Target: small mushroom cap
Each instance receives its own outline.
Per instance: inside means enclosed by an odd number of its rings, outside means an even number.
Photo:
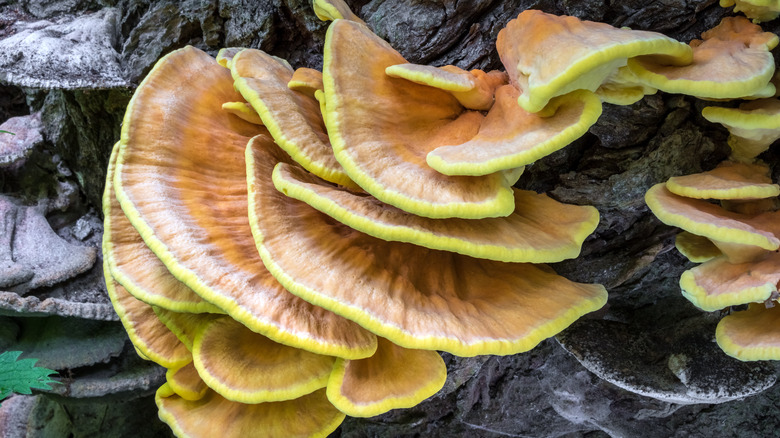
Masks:
[[[656,93],[657,89],[648,86],[640,82],[627,66],[624,66],[619,68],[604,81],[595,92],[603,102],[616,105],[630,105],[639,101],[646,95],[651,95]]]
[[[192,361],[192,356],[187,348],[156,316],[151,306],[133,297],[117,282],[110,275],[108,268],[104,263],[104,271],[108,295],[131,341],[137,350],[142,353],[142,358],[150,360],[166,368],[178,368]]]
[[[287,292],[268,272],[258,258],[247,215],[246,168],[242,157],[250,137],[266,129],[250,124],[221,110],[221,103],[238,101],[242,98],[234,90],[230,73],[204,52],[189,47],[171,53],[158,62],[131,99],[123,124],[121,143],[114,182],[118,200],[133,225],[171,273],[201,296],[253,330],[281,343],[324,354],[354,358],[371,356],[376,346],[375,337],[350,321],[307,303]],[[265,133],[255,139],[273,146],[273,140]]]
[[[247,404],[230,401],[210,390],[200,400],[188,401],[179,396],[165,383],[158,390],[155,397],[160,419],[170,426],[175,435],[180,438],[243,438],[261,435],[268,438],[301,438],[326,437],[343,422],[345,415],[330,404],[323,389],[293,400],[255,404]]]
[[[290,80],[287,85],[289,89],[300,92],[314,99],[316,90],[323,90],[322,72],[314,69],[302,67],[295,70]]]
[[[365,22],[355,15],[343,0],[313,0],[313,8],[316,16],[323,21],[333,21],[339,19],[345,19],[365,25]]]
[[[495,89],[507,83],[508,79],[506,73],[495,71],[488,73],[479,70],[465,71],[455,66],[449,65],[442,67],[437,67],[408,63],[386,67],[385,71],[388,76],[396,78],[403,78],[418,84],[428,85],[432,87],[451,92],[454,97],[466,108],[475,110],[486,111],[490,109],[494,101]]]
[[[439,391],[444,385],[447,375],[446,365],[437,351],[405,349],[379,337],[377,351],[372,357],[358,360],[348,360],[338,359],[328,382],[327,391],[328,398],[337,409],[352,417],[369,417],[379,415],[393,409],[413,407]]]
[[[757,23],[774,20],[776,18],[780,15],[780,3],[776,0],[720,0],[720,6],[725,7],[735,6],[733,12],[742,12],[755,23]]]
[[[324,356],[276,343],[265,337],[251,331],[231,318],[224,317],[215,319],[201,327],[195,338],[192,352],[195,366],[199,374],[206,384],[228,400],[244,403],[256,403],[294,399],[326,386],[335,358],[328,356]]]
[[[194,401],[201,399],[205,395],[209,388],[200,377],[193,363],[191,362],[179,368],[171,368],[167,370],[166,375],[167,384],[176,394],[185,400]]]
[[[222,104],[222,109],[241,118],[246,121],[254,124],[261,125],[263,124],[262,120],[251,105],[247,102],[227,102]]]
[[[113,181],[116,160],[119,148],[117,143],[112,151],[109,161],[105,190],[103,200],[104,225],[103,244],[103,256],[111,275],[134,297],[148,304],[180,312],[203,313],[201,312],[224,313],[219,308],[204,300],[172,275],[165,266],[149,248],[124,214],[115,196]]]
[[[544,108],[551,98],[579,89],[594,91],[617,69],[626,64],[627,58],[644,55],[651,55],[674,65],[686,65],[692,61],[691,47],[658,33],[614,28],[606,24],[580,20],[575,17],[550,15],[537,10],[525,10],[498,33],[497,48],[502,61],[509,75],[510,81],[522,91],[517,103],[527,111],[537,112]]]
[[[242,47],[232,47],[228,48],[224,48],[220,49],[216,57],[217,62],[222,66],[229,69],[231,68],[233,58],[236,54],[245,49]]]
[[[582,315],[600,308],[606,301],[606,291],[602,286],[573,283],[543,267],[527,264],[490,261],[398,242],[388,242],[366,235],[336,221],[304,203],[288,197],[276,190],[268,177],[274,164],[269,145],[253,142],[247,149],[248,176],[250,183],[250,218],[258,249],[266,266],[288,290],[314,304],[331,310],[402,347],[413,349],[442,350],[464,356],[483,354],[512,354],[532,348],[542,340],[562,330]]]
[[[449,175],[484,175],[529,164],[564,147],[580,137],[596,122],[602,111],[602,106],[598,97],[588,90],[579,90],[552,99],[545,109],[545,114],[527,112],[515,103],[520,92],[511,85],[505,85],[496,90],[496,101],[480,125],[478,133],[471,139],[461,144],[440,146],[427,154],[426,161],[433,168],[442,173]]]
[[[666,187],[664,182],[650,188],[645,196],[645,201],[654,214],[665,224],[681,228],[686,231],[715,240],[731,243],[758,246],[767,250],[776,250],[780,245],[780,241],[771,230],[775,228],[774,224],[780,220],[780,213],[765,213],[758,215],[745,215],[727,211],[720,207],[702,200],[687,198],[671,193]]]
[[[670,192],[684,197],[702,199],[757,199],[775,197],[780,196],[780,185],[771,183],[770,170],[765,164],[756,163],[752,164],[725,161],[716,168],[710,171],[685,176],[673,177],[667,181],[666,186]]]
[[[718,247],[714,245],[710,239],[686,231],[682,231],[676,236],[675,243],[676,249],[692,262],[697,263],[703,263],[712,259],[722,254]]]
[[[356,230],[384,240],[411,243],[428,248],[454,252],[474,257],[509,262],[523,262],[546,263],[577,257],[583,242],[595,229],[599,221],[598,211],[594,207],[562,204],[542,194],[514,189],[516,210],[508,217],[473,220],[453,218],[449,219],[431,219],[417,216],[381,202],[374,198],[332,186],[296,166],[280,163],[273,170],[273,180],[275,187],[286,195],[304,202],[344,224]]]
[[[723,318],[719,323],[716,330],[716,339],[718,344],[725,353],[742,361],[769,360],[780,360],[780,308],[775,301],[774,306],[768,309],[763,303],[751,304],[747,310],[733,313]]]
[[[183,313],[171,311],[158,307],[154,307],[154,311],[160,321],[191,351],[194,349],[194,339],[201,326],[207,323],[214,318],[218,317],[217,315],[203,314],[197,314]]]
[[[705,107],[702,111],[702,116],[710,122],[723,124],[730,131],[729,145],[732,149],[732,159],[743,162],[751,162],[761,153],[768,149],[770,145],[780,137],[780,100],[773,98],[771,99],[761,99],[741,104],[739,108],[711,107]]]
[[[235,87],[257,112],[277,144],[304,168],[326,180],[348,186],[355,186],[335,158],[328,137],[318,101],[314,98],[290,89],[288,85],[293,76],[293,70],[273,57],[259,50],[253,49],[246,49],[233,56],[231,72],[235,82]]]
[[[717,257],[703,264],[684,272],[681,277],[680,284],[684,296],[698,307],[706,311],[713,311],[735,305],[739,305],[754,302],[762,302],[770,298],[773,293],[777,291],[777,285],[780,280],[780,255],[776,252],[766,252],[765,257],[757,261],[741,263],[732,263],[725,257]]]
[[[768,88],[775,69],[774,60],[770,50],[778,44],[778,37],[770,32],[763,32],[761,28],[743,17],[726,17],[714,28],[703,33],[702,40],[691,41],[693,52],[693,62],[688,65],[666,65],[658,60],[644,57],[633,58],[628,61],[628,66],[639,79],[649,86],[671,93],[679,93],[712,99],[739,98],[758,93],[763,93],[762,89]]]
[[[418,215],[435,218],[453,217],[472,218],[506,216],[513,211],[513,193],[501,174],[494,174],[478,177],[450,177],[431,169],[425,161],[426,154],[440,145],[463,143],[476,135],[483,116],[478,112],[465,110],[450,93],[431,87],[387,76],[385,68],[407,62],[402,56],[363,25],[344,20],[337,20],[330,25],[326,36],[323,75],[327,113],[325,118],[336,157],[353,180],[365,190],[381,201]]]

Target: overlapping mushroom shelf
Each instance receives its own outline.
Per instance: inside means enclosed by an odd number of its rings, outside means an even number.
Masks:
[[[373,33],[341,1],[314,1],[316,15],[332,22],[326,35],[323,71],[292,67],[285,61],[255,49],[226,48],[214,58],[190,46],[162,58],[135,92],[126,112],[121,137],[112,154],[104,200],[105,227],[104,244],[106,282],[113,303],[140,356],[168,368],[167,381],[156,394],[161,418],[180,436],[242,436],[259,429],[269,436],[324,436],[336,429],[345,416],[369,416],[416,404],[439,391],[446,378],[446,368],[437,350],[463,356],[523,353],[606,303],[606,290],[600,285],[571,282],[544,264],[577,257],[583,242],[598,226],[599,214],[593,207],[565,205],[545,195],[513,188],[526,166],[580,138],[601,114],[601,100],[627,103],[666,85],[641,80],[640,69],[659,69],[688,81],[701,69],[732,62],[723,56],[697,63],[697,48],[654,33],[632,31],[529,10],[500,33],[498,47],[508,72],[414,65]],[[723,83],[757,95],[772,87],[760,67]],[[552,65],[537,51],[522,50],[524,40],[535,39],[543,46],[567,43],[578,48]],[[760,61],[775,42],[761,32],[755,55]],[[231,429],[209,419],[213,416],[231,417]],[[531,38],[528,33],[535,28],[553,30]]]
[[[646,202],[654,214],[663,222],[684,230],[677,238],[676,245],[679,251],[692,261],[701,264],[683,273],[679,282],[684,296],[703,310],[711,311],[748,304],[748,309],[731,314],[721,319],[716,331],[717,343],[728,354],[742,360],[780,359],[780,309],[777,305],[780,280],[780,215],[778,198],[780,186],[772,183],[768,166],[740,147],[733,138],[729,140],[734,152],[730,160],[722,163],[711,171],[680,177],[675,177],[650,189],[646,196]],[[743,162],[733,161],[738,156]]]

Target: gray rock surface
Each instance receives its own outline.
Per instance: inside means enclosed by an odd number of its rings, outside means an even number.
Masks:
[[[0,80],[9,84],[25,87],[43,88],[90,89],[121,87],[130,85],[124,76],[120,63],[119,54],[115,51],[118,41],[117,31],[119,11],[112,8],[106,8],[97,12],[77,17],[69,16],[62,16],[52,20],[26,21],[16,20],[8,31],[10,35],[0,41]]]
[[[32,153],[33,148],[37,146],[43,142],[42,132],[43,128],[41,121],[40,113],[36,113],[31,115],[25,116],[13,117],[0,124],[0,131],[7,131],[5,132],[0,132],[0,168],[8,168],[19,167],[23,164],[25,159]]]

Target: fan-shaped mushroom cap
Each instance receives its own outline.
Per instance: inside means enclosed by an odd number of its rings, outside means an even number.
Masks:
[[[326,36],[323,75],[327,114],[325,118],[334,153],[353,181],[380,200],[417,215],[436,218],[451,217],[476,218],[506,216],[513,211],[513,198],[511,189],[501,174],[493,174],[481,177],[449,177],[431,169],[425,161],[426,154],[440,145],[463,143],[476,135],[483,116],[476,111],[466,111],[450,93],[435,88],[387,76],[385,68],[407,62],[400,54],[364,26],[347,20],[336,20],[330,26]]]
[[[303,167],[324,179],[335,183],[350,186],[354,185],[335,158],[331,147],[317,100],[307,95],[290,89],[288,85],[293,76],[293,70],[273,57],[259,50],[253,49],[246,49],[233,56],[231,71],[236,88],[255,109],[278,145]]]
[[[141,352],[144,358],[152,361],[166,368],[178,368],[192,361],[191,353],[164,324],[158,320],[151,306],[133,297],[117,282],[110,275],[108,268],[104,261],[104,271],[108,295],[131,341],[137,350]]]
[[[441,350],[464,356],[483,354],[512,354],[532,348],[539,342],[565,328],[580,316],[601,307],[606,302],[606,292],[602,286],[573,283],[543,267],[528,264],[496,262],[428,249],[405,243],[383,241],[353,230],[305,204],[281,194],[267,178],[274,165],[271,146],[253,141],[247,149],[248,177],[250,181],[250,218],[260,254],[267,267],[288,290],[314,304],[331,310],[357,322],[369,330],[405,348]]]
[[[193,401],[201,399],[205,395],[209,388],[200,377],[193,363],[191,362],[181,367],[168,369],[166,373],[166,379],[169,386],[176,394],[185,400]]]
[[[352,358],[370,357],[376,346],[375,337],[355,324],[289,294],[268,272],[258,258],[247,216],[246,167],[242,158],[247,143],[252,135],[263,132],[265,128],[250,124],[221,110],[221,103],[241,100],[228,72],[202,51],[190,47],[170,53],[160,61],[135,92],[125,116],[115,178],[115,189],[122,208],[147,244],[174,275],[201,296],[253,330],[279,342],[319,353]],[[254,140],[273,145],[271,137],[263,133]]]
[[[149,304],[180,312],[202,313],[200,312],[223,313],[219,308],[205,301],[188,287],[174,277],[152,251],[148,248],[122,211],[113,189],[113,177],[119,148],[117,144],[112,151],[107,171],[106,185],[103,200],[104,225],[103,244],[104,261],[107,265],[111,275],[134,297]]]
[[[776,18],[780,15],[780,3],[776,0],[720,0],[720,6],[725,7],[735,6],[733,12],[742,12],[755,23],[757,23],[774,20]]]
[[[354,14],[346,3],[342,0],[313,0],[313,8],[316,16],[323,21],[333,21],[339,19],[344,19],[362,24],[366,23]]]
[[[255,124],[261,125],[263,124],[262,120],[251,105],[247,102],[227,102],[222,104],[222,109],[241,118],[246,121]]]
[[[322,73],[317,70],[303,67],[296,69],[287,85],[289,89],[300,92],[314,99],[316,90],[323,90]]]
[[[720,207],[702,200],[687,198],[671,193],[666,187],[664,182],[650,188],[645,196],[645,201],[655,215],[667,225],[676,226],[692,233],[722,242],[756,246],[772,251],[780,248],[780,239],[771,231],[778,226],[774,225],[780,220],[780,212],[769,212],[757,215],[745,215],[727,211]]]
[[[634,58],[628,61],[628,66],[637,77],[647,85],[666,92],[687,94],[703,98],[721,99],[728,98],[737,98],[774,91],[774,85],[768,83],[774,74],[775,66],[773,57],[770,50],[778,44],[778,37],[770,32],[763,32],[760,27],[751,23],[743,17],[726,17],[714,28],[703,33],[702,40],[691,41],[693,52],[693,62],[688,65],[669,65],[659,60],[642,57]],[[769,88],[766,92],[761,90]]]
[[[675,244],[676,249],[692,262],[697,263],[702,263],[710,260],[722,254],[716,245],[710,239],[685,231],[683,231],[676,235]]]
[[[692,59],[691,47],[658,33],[614,28],[606,24],[580,20],[575,17],[550,15],[537,10],[526,10],[499,32],[497,42],[498,52],[511,80],[522,92],[517,102],[528,112],[537,112],[544,108],[551,98],[579,89],[594,91],[617,69],[625,64],[628,58],[644,55],[653,55],[666,63],[677,65],[688,65]]]
[[[451,93],[465,108],[484,111],[489,110],[494,101],[495,89],[507,83],[508,79],[506,73],[495,71],[488,73],[478,70],[467,71],[451,65],[437,67],[408,63],[386,67],[385,71],[388,76],[396,78],[403,78],[418,84],[428,85]]]
[[[670,178],[666,183],[666,188],[673,193],[685,197],[703,199],[735,199],[740,200],[776,197],[780,195],[780,185],[773,184],[769,175],[771,170],[764,164],[758,163],[751,164],[727,161],[720,164],[713,170],[695,174]]]
[[[598,97],[586,90],[577,90],[563,96],[553,98],[542,113],[529,113],[517,105],[518,90],[510,85],[505,85],[496,90],[496,101],[479,127],[479,132],[471,139],[461,144],[440,146],[427,154],[427,163],[439,172],[449,175],[484,175],[495,172],[520,167],[531,163],[564,147],[580,137],[596,122],[602,111],[602,106]]]
[[[780,100],[774,99],[761,99],[741,104],[739,108],[705,107],[702,111],[702,116],[710,122],[722,124],[730,131],[728,142],[732,150],[731,160],[750,163],[760,154],[768,149],[770,145],[780,137]]]
[[[713,311],[734,305],[738,305],[752,302],[762,302],[770,298],[777,289],[777,285],[780,280],[780,254],[776,252],[766,252],[765,257],[759,260],[742,263],[732,263],[725,257],[718,257],[683,273],[680,280],[680,285],[683,291],[683,295],[700,308],[707,311]]]
[[[751,304],[747,310],[733,313],[723,318],[719,323],[716,330],[716,337],[718,344],[725,353],[743,361],[766,360],[780,360],[780,308],[775,301],[774,307],[768,308],[762,303],[756,304]]]
[[[224,317],[213,320],[201,327],[195,338],[192,352],[195,366],[199,374],[208,386],[227,399],[243,403],[256,403],[294,399],[326,386],[335,358],[328,356],[324,356],[276,343],[265,337],[251,331],[231,318]]]
[[[407,242],[428,248],[455,252],[474,257],[509,262],[523,262],[546,263],[577,257],[583,242],[595,229],[599,221],[598,211],[594,207],[562,204],[542,194],[514,189],[516,210],[508,217],[473,220],[453,218],[449,219],[431,219],[417,216],[383,203],[371,197],[335,187],[295,166],[281,163],[274,168],[273,179],[275,187],[288,196],[302,201],[354,229],[383,240]]]
[[[338,359],[328,382],[327,391],[328,398],[335,407],[349,416],[358,417],[369,417],[384,413],[392,409],[412,407],[439,391],[445,383],[447,373],[446,366],[440,355],[436,351],[424,350],[411,350],[400,347],[385,339],[379,338],[377,351],[372,357],[358,360],[348,360]]]
[[[245,48],[241,47],[231,47],[229,48],[224,48],[220,49],[216,57],[217,62],[222,66],[231,69],[232,58],[239,52]]]
[[[230,401],[209,390],[200,400],[188,401],[179,396],[165,383],[158,390],[155,397],[160,419],[169,425],[178,438],[200,438],[244,438],[259,435],[269,438],[281,438],[326,437],[338,427],[346,416],[330,404],[323,389],[293,400],[255,404],[246,404]]]
[[[626,65],[619,68],[604,81],[595,92],[603,102],[616,105],[630,105],[639,101],[646,95],[656,94],[657,90],[642,83],[638,79]]]
[[[205,314],[196,314],[182,313],[171,311],[158,307],[154,307],[154,311],[160,321],[191,351],[193,351],[194,339],[201,326],[207,323],[214,318],[218,317],[217,315]]]

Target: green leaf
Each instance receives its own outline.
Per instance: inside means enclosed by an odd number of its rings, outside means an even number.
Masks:
[[[0,133],[4,133],[14,135],[16,134],[8,131],[2,130],[0,130]]]
[[[25,394],[31,394],[31,389],[51,389],[50,384],[60,383],[50,377],[55,371],[46,368],[34,366],[38,359],[31,358],[18,360],[21,353],[20,351],[7,351],[0,354],[0,401],[12,393]]]

